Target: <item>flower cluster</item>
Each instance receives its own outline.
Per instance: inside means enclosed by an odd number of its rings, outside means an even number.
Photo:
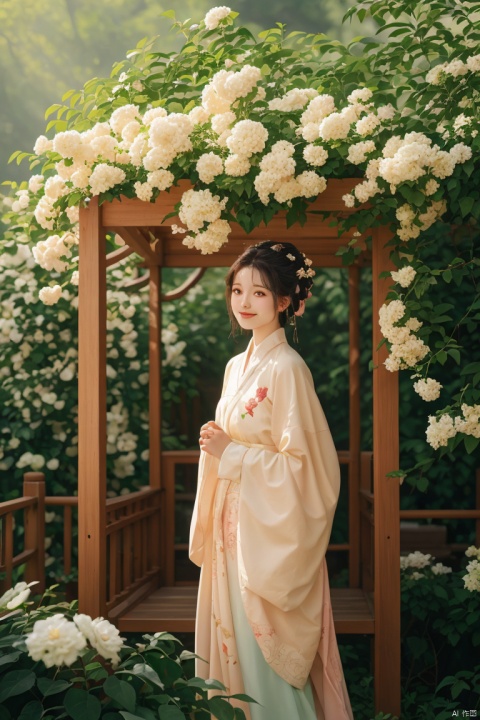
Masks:
[[[422,397],[422,399],[428,402],[436,400],[440,395],[440,391],[443,386],[437,381],[432,378],[428,378],[424,379],[421,379],[415,382],[413,386],[415,391]]]
[[[475,546],[471,546],[466,550],[465,555],[470,558],[474,558],[466,565],[467,575],[463,576],[464,583],[464,587],[471,592],[475,591],[480,592],[480,548],[476,548]]]
[[[410,266],[404,266],[397,271],[393,271],[390,273],[393,280],[404,288],[409,287],[415,278],[416,272],[414,268]]]
[[[449,439],[455,437],[459,432],[476,438],[480,438],[480,405],[470,406],[464,402],[461,407],[463,416],[452,416],[447,413],[442,414],[438,417],[434,416],[429,416],[429,424],[426,431],[427,441],[435,450],[442,446],[447,446]]]
[[[392,372],[409,367],[413,367],[429,353],[429,347],[419,338],[413,334],[423,325],[417,318],[411,317],[405,321],[403,325],[399,326],[398,322],[404,319],[406,308],[402,300],[394,300],[382,306],[379,311],[379,321],[381,332],[390,344],[390,353],[384,364],[387,369]]]
[[[445,62],[435,66],[429,71],[425,80],[433,85],[440,85],[444,84],[448,77],[457,78],[468,74],[469,73],[476,73],[480,72],[480,55],[469,56],[464,63],[461,59],[455,59],[449,62]]]
[[[419,580],[423,578],[448,574],[452,572],[452,568],[439,562],[433,564],[432,561],[434,559],[431,554],[425,554],[419,551],[416,551],[405,556],[400,556],[400,567],[406,577],[413,580]],[[425,572],[418,572],[422,570]]]
[[[213,196],[209,189],[196,191],[192,189],[185,192],[182,197],[181,207],[179,213],[179,218],[194,235],[186,235],[182,242],[188,247],[197,247],[204,255],[217,251],[227,240],[231,229],[228,222],[220,219],[222,211],[227,203],[227,198],[220,199],[218,195]]]
[[[305,171],[295,176],[296,164],[293,156],[295,148],[292,143],[285,141],[277,141],[272,147],[269,153],[265,154],[260,163],[260,173],[255,177],[254,186],[263,204],[268,205],[271,193],[274,199],[281,203],[289,202],[295,197],[312,197],[318,195],[326,189],[326,180],[313,171]]]
[[[101,618],[93,619],[89,616],[80,614],[74,616],[73,623],[59,612],[51,617],[36,621],[31,632],[26,637],[26,644],[29,656],[35,661],[43,661],[47,668],[55,666],[59,667],[63,665],[70,666],[81,656],[87,647],[87,642],[102,657],[111,661],[114,666],[120,661],[119,652],[123,646],[123,640],[120,636],[117,628],[108,621]]]

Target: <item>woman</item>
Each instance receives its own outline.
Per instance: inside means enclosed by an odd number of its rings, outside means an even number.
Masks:
[[[199,482],[191,529],[189,558],[201,567],[196,630],[196,653],[208,662],[197,661],[197,675],[222,681],[230,694],[246,692],[260,704],[238,703],[253,720],[352,720],[352,715],[334,631],[325,556],[339,493],[340,477],[337,454],[307,366],[295,350],[287,344],[283,326],[303,313],[314,275],[310,261],[291,244],[267,241],[248,248],[234,263],[226,278],[227,303],[233,327],[253,331],[247,350],[229,361],[215,420],[201,426]]]

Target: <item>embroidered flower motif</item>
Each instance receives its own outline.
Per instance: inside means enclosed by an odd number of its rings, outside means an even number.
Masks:
[[[255,397],[251,398],[247,401],[245,405],[246,413],[241,414],[242,419],[246,417],[246,414],[248,414],[253,417],[253,412],[257,405],[264,400],[267,396],[268,388],[265,387],[261,388],[257,388]]]

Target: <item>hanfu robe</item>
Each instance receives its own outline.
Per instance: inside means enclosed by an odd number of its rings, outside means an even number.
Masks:
[[[246,351],[228,362],[215,420],[231,439],[220,460],[202,451],[200,459],[198,487],[190,534],[190,559],[201,567],[196,624],[196,653],[207,662],[197,661],[196,673],[201,677],[221,680],[230,694],[249,691],[250,662],[239,662],[240,637],[238,599],[250,636],[254,637],[267,665],[292,688],[313,692],[314,718],[321,720],[349,720],[353,718],[335,637],[325,556],[341,485],[338,458],[323,410],[316,395],[311,373],[298,353],[288,344],[282,327],[255,346],[252,339]],[[293,715],[285,714],[275,720],[293,720]],[[249,716],[248,705],[238,703]],[[255,717],[275,717],[267,713]],[[301,712],[298,720],[307,720]]]

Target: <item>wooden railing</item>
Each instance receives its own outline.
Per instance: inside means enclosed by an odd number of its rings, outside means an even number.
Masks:
[[[43,592],[45,585],[45,568],[44,564],[45,528],[44,518],[45,508],[45,486],[43,473],[30,472],[24,474],[23,489],[23,497],[0,503],[0,572],[2,576],[0,583],[0,589],[3,593],[13,585],[13,569],[25,564],[24,578],[26,582],[39,581],[35,592]],[[23,544],[23,550],[15,551],[14,532],[15,514],[23,509],[23,523],[24,527]]]
[[[176,553],[187,550],[188,544],[175,542],[175,502],[180,501],[194,502],[195,487],[186,492],[175,492],[176,471],[177,465],[198,465],[199,450],[182,451],[166,451],[162,453],[163,490],[145,489],[106,500],[107,521],[106,540],[107,564],[107,610],[110,617],[116,617],[135,601],[141,599],[157,586],[172,586],[183,583],[175,577]],[[73,531],[73,513],[78,504],[77,496],[45,496],[45,478],[43,472],[24,473],[23,497],[0,503],[0,592],[12,586],[14,568],[25,565],[24,579],[28,582],[38,580],[36,591],[43,591],[45,584],[45,563],[44,559],[45,529],[44,517],[45,509],[51,507],[63,509],[63,572],[68,576],[72,569]],[[373,532],[372,452],[361,452],[359,486],[362,588],[367,592],[373,591]],[[476,545],[480,547],[480,468],[476,472],[476,509],[469,510],[449,509],[400,510],[400,519],[467,519],[475,521]],[[15,515],[23,510],[23,548],[15,548]],[[349,551],[349,542],[329,545],[329,551]],[[348,452],[339,452],[340,464],[349,463]]]
[[[161,574],[161,548],[160,533],[161,491],[148,488],[139,491],[106,500],[107,511],[106,531],[107,537],[107,612],[109,617],[115,617],[135,601],[139,600],[160,584]]]

